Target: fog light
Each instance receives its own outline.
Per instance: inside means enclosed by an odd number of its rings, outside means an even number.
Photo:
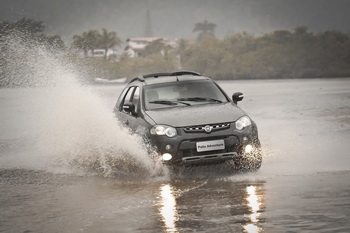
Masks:
[[[251,152],[253,148],[252,145],[249,144],[245,146],[245,153],[250,153]]]
[[[171,150],[172,146],[168,144],[168,145],[165,146],[165,148],[167,151]]]
[[[163,161],[168,161],[172,159],[172,155],[168,153],[164,153],[162,156]]]

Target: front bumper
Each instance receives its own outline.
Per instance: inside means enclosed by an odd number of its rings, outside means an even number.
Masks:
[[[239,155],[235,152],[231,152],[229,153],[220,153],[204,155],[193,156],[187,157],[183,157],[182,159],[182,163],[187,164],[209,163],[222,161],[231,160],[238,156]]]
[[[244,147],[249,144],[257,147],[260,146],[257,129],[255,123],[241,131],[236,129],[234,123],[226,123],[228,126],[209,133],[201,132],[197,132],[186,130],[189,127],[177,128],[177,136],[170,138],[166,136],[152,136],[152,140],[160,155],[167,153],[172,154],[172,159],[168,161],[163,161],[163,163],[177,165],[217,163],[224,162],[228,160],[232,160],[240,156],[244,153]],[[220,149],[201,152],[198,152],[197,147],[198,142],[214,141],[217,140],[223,140],[225,147]]]

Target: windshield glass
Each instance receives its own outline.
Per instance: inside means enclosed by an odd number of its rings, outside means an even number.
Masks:
[[[193,81],[191,82],[178,82],[162,84],[152,85],[145,87],[144,95],[145,105],[145,110],[150,110],[164,108],[178,107],[182,107],[203,104],[214,104],[230,102],[222,92],[213,82],[209,81]]]

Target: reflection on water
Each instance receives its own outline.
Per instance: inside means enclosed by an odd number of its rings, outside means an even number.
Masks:
[[[159,219],[165,232],[185,232],[191,229],[196,229],[196,231],[211,232],[219,231],[224,232],[236,232],[259,233],[264,231],[263,225],[264,219],[262,216],[265,210],[265,203],[264,182],[244,183],[246,182],[235,182],[220,180],[193,181],[189,182],[183,181],[172,182],[160,185],[158,193],[158,209]]]
[[[160,195],[161,199],[160,204],[160,214],[162,218],[162,220],[164,224],[164,228],[165,228],[167,232],[177,232],[176,223],[178,216],[176,206],[176,199],[175,199],[173,187],[169,184],[165,184],[160,187]]]
[[[249,215],[250,221],[252,223],[249,223],[243,226],[245,231],[249,233],[255,233],[262,232],[262,228],[260,228],[256,225],[255,224],[259,222],[259,220],[260,212],[259,214],[261,203],[261,199],[260,201],[256,192],[256,187],[254,186],[248,186],[247,188],[246,186],[247,199],[246,197],[248,207],[250,208],[251,214]]]

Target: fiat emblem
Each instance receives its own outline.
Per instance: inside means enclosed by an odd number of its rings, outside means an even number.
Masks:
[[[208,125],[207,124],[204,128],[205,132],[210,133],[212,131],[212,127]]]

